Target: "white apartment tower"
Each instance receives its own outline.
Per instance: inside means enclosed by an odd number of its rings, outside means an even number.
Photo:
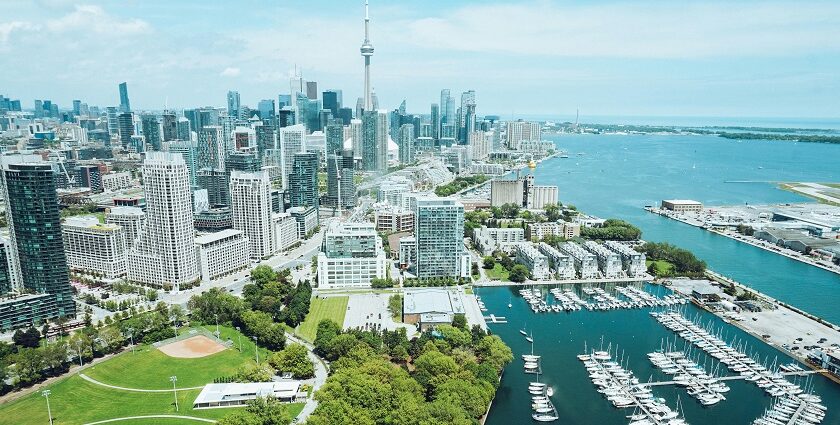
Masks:
[[[271,183],[267,173],[263,171],[252,173],[233,171],[230,177],[230,191],[233,228],[242,231],[248,239],[250,243],[251,258],[258,259],[269,256],[275,252],[274,233],[272,225],[271,192]]]
[[[180,284],[194,282],[200,278],[194,248],[194,239],[195,235],[189,173],[187,166],[180,154],[165,152],[148,152],[142,168],[146,202],[146,222],[140,237],[129,254],[128,279],[135,282],[157,286],[178,288]]]
[[[305,153],[305,145],[306,127],[302,124],[285,127],[279,130],[279,136],[278,140],[281,158],[280,164],[281,168],[283,189],[288,189],[288,177],[292,170],[293,160],[295,153]]]

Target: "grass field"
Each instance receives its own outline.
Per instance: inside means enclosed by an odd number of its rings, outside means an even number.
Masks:
[[[206,357],[190,359],[170,357],[151,346],[140,346],[135,349],[135,353],[128,351],[106,362],[87,369],[84,373],[93,379],[107,384],[131,388],[148,389],[167,389],[171,387],[169,377],[174,375],[178,377],[177,385],[184,388],[200,386],[212,382],[214,378],[232,376],[242,364],[255,360],[253,340],[242,335],[243,354],[238,351],[237,330],[220,326],[221,339],[225,340],[229,338],[233,341],[233,346],[226,350]],[[267,358],[267,350],[260,353],[262,358]],[[215,326],[207,326],[208,330],[215,331]]]
[[[485,270],[487,277],[493,280],[509,281],[509,272],[499,263],[495,263],[494,268],[492,269]]]
[[[674,267],[673,263],[663,260],[646,260],[646,266],[649,267],[651,263],[654,263],[657,271],[657,276],[667,275]]]
[[[241,365],[254,361],[254,342],[242,335],[243,353],[238,352],[238,332],[234,329],[220,326],[221,337],[233,341],[234,346],[222,352],[198,359],[180,359],[168,357],[153,347],[144,345],[136,347],[135,352],[127,351],[109,360],[87,369],[83,373],[100,382],[123,387],[146,389],[171,389],[170,376],[178,376],[177,386],[181,388],[202,386],[213,381],[215,377],[232,375]],[[230,409],[192,410],[192,402],[201,390],[178,390],[180,412],[175,411],[173,392],[151,393],[134,392],[112,389],[88,382],[77,375],[73,375],[46,387],[51,390],[50,402],[55,424],[79,424],[118,417],[163,414],[177,414],[216,419],[230,413]],[[23,425],[48,423],[45,400],[38,391],[14,401],[0,406],[0,423],[11,423]],[[185,421],[158,419],[128,421],[132,424],[163,424],[188,423]],[[291,406],[294,416],[303,408],[301,404]],[[267,358],[268,351],[261,349],[260,358]],[[215,326],[207,326],[211,331],[215,331]],[[3,422],[9,418],[13,422]]]
[[[316,297],[312,299],[309,312],[304,320],[298,327],[297,334],[309,342],[314,341],[316,335],[318,323],[324,319],[332,319],[342,327],[349,299],[347,296],[332,297],[322,298]]]

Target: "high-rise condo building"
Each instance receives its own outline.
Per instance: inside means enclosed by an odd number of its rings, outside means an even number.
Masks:
[[[128,280],[168,288],[178,288],[181,284],[192,283],[199,279],[199,273],[194,246],[195,229],[188,168],[180,154],[167,152],[148,152],[142,168],[146,202],[146,221],[140,237],[129,254]]]
[[[441,116],[440,112],[439,105],[435,103],[431,104],[431,115],[430,113],[432,133],[431,137],[438,140],[440,133],[440,120]]]
[[[520,141],[536,141],[541,140],[541,129],[539,123],[519,120],[515,121],[507,122],[506,141],[506,146],[510,149],[517,149]]]
[[[271,183],[267,173],[263,171],[252,173],[233,171],[230,178],[231,207],[233,228],[242,231],[249,240],[251,258],[258,259],[267,257],[275,253],[274,238],[274,230],[272,226],[271,191]]]
[[[414,160],[414,145],[415,141],[414,132],[414,126],[411,124],[404,124],[400,127],[398,136],[399,142],[398,141],[399,149],[399,161],[403,164],[411,164]]]
[[[228,116],[234,117],[238,117],[240,108],[240,95],[238,91],[228,91],[227,96],[227,108]]]
[[[305,143],[306,127],[302,124],[298,124],[291,126],[279,129],[279,138],[278,138],[281,162],[280,161],[283,184],[283,189],[288,189],[289,176],[292,170],[294,155],[300,153],[305,152]]]
[[[293,156],[293,160],[292,171],[289,176],[289,185],[288,187],[289,199],[291,207],[313,207],[317,210],[319,208],[318,185],[318,178],[317,173],[319,163],[317,154],[313,152],[306,152],[304,153],[298,153]]]
[[[140,207],[130,207],[120,206],[118,207],[112,207],[105,213],[105,223],[108,224],[120,226],[123,233],[127,249],[132,248],[134,244],[138,239],[142,233],[142,229],[145,223],[145,213]]]
[[[124,231],[120,226],[113,224],[101,224],[95,215],[68,217],[62,225],[62,232],[68,267],[73,270],[98,274],[105,279],[116,279],[125,276],[127,264],[127,250]]]
[[[198,133],[198,157],[197,164],[199,169],[207,168],[218,169],[224,169],[224,160],[226,150],[222,127],[214,125],[212,126],[206,126],[201,128]]]
[[[129,112],[131,111],[126,82],[119,83],[120,107],[120,112]]]
[[[464,249],[463,235],[464,223],[464,206],[459,202],[454,200],[441,198],[416,199],[415,237],[416,241],[416,275],[420,278],[443,277],[460,277],[462,272],[462,265]]]
[[[345,149],[340,153],[328,154],[327,159],[327,193],[326,202],[331,206],[344,209],[349,209],[355,207],[356,203],[356,190],[354,178],[355,171],[353,153],[351,149]]]
[[[375,170],[381,173],[386,173],[388,166],[389,119],[388,111],[384,110],[378,110],[376,114],[375,149],[375,156],[376,160],[375,165]]]
[[[134,118],[133,113],[129,112],[123,112],[118,115],[118,130],[121,144],[125,147],[130,146],[132,137],[135,134],[134,129]]]
[[[339,111],[342,107],[342,91],[335,89],[331,89],[323,92],[322,97],[323,109],[327,109],[331,111],[334,117],[339,117]]]
[[[351,140],[354,159],[358,162],[363,162],[364,135],[363,128],[363,121],[360,119],[354,119],[350,121],[349,130]]]
[[[160,124],[156,116],[145,114],[141,116],[141,124],[143,135],[147,144],[151,150],[157,151],[161,150],[161,143]]]
[[[167,151],[181,154],[189,170],[190,182],[190,187],[197,187],[197,176],[199,168],[198,163],[198,153],[197,142],[188,139],[186,140],[178,140],[169,143]]]
[[[3,185],[5,189],[6,213],[10,234],[13,275],[18,276],[20,289],[37,294],[49,294],[54,301],[48,310],[41,315],[46,318],[65,317],[75,317],[76,310],[69,279],[68,267],[61,234],[60,211],[56,189],[55,172],[52,165],[32,155],[18,155],[3,158]]]
[[[163,141],[170,141],[178,139],[177,117],[174,112],[165,111],[162,116],[162,133]]]

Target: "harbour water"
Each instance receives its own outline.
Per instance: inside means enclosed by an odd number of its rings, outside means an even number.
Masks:
[[[542,375],[540,379],[555,389],[552,399],[560,418],[556,423],[581,424],[626,425],[631,421],[625,417],[634,413],[632,408],[617,409],[596,391],[584,366],[575,356],[583,352],[585,343],[588,348],[599,348],[603,336],[603,348],[618,346],[618,360],[623,355],[626,363],[640,381],[668,381],[674,378],[663,373],[651,364],[645,354],[659,349],[664,341],[677,341],[677,347],[682,350],[684,341],[649,315],[651,308],[600,312],[584,310],[567,313],[533,313],[528,305],[519,295],[516,287],[489,288],[476,289],[490,312],[508,317],[508,324],[490,324],[491,331],[500,336],[514,351],[514,360],[506,369],[486,425],[502,425],[531,423],[530,396],[527,391],[528,383],[534,380],[535,375],[525,374],[520,356],[531,352],[531,346],[518,331],[524,327],[534,337],[534,353],[542,356]],[[772,398],[754,384],[739,379],[725,382],[731,389],[724,400],[715,405],[705,407],[687,394],[684,388],[675,386],[653,386],[653,396],[665,398],[669,407],[676,408],[678,395],[686,420],[690,424],[746,425],[763,414],[764,410],[772,405]],[[792,359],[744,332],[693,306],[684,306],[688,318],[700,317],[704,325],[712,324],[717,329],[723,329],[724,340],[730,341],[734,338],[747,342],[752,357],[762,362],[782,364],[789,363]],[[811,375],[806,381],[829,409],[823,424],[840,425],[840,386],[819,375]],[[700,354],[699,364],[710,370],[720,363],[696,349]],[[659,286],[647,285],[648,292],[663,294],[668,290]],[[721,375],[733,375],[720,364]],[[805,378],[789,379],[793,382],[806,382]]]
[[[807,198],[777,189],[775,181],[839,181],[840,146],[833,145],[768,141],[734,141],[711,136],[613,135],[550,135],[560,149],[569,152],[569,158],[556,158],[540,163],[535,172],[537,184],[552,184],[560,187],[560,201],[601,217],[625,219],[641,227],[645,240],[667,241],[693,251],[713,269],[761,291],[835,323],[840,323],[840,276],[772,253],[643,211],[642,207],[669,198],[695,199],[707,205],[807,202]],[[508,317],[509,324],[490,325],[513,349],[516,358],[506,371],[486,424],[531,423],[527,384],[534,376],[523,374],[520,355],[532,349],[519,332],[522,325],[533,331],[536,353],[543,355],[543,380],[555,389],[554,402],[563,424],[626,424],[632,409],[616,409],[595,390],[582,364],[576,358],[587,344],[618,344],[638,379],[667,380],[667,376],[652,367],[645,354],[659,348],[662,340],[676,337],[648,315],[649,309],[639,310],[534,314],[513,288],[479,288],[479,292],[490,312]],[[730,381],[727,400],[706,408],[687,396],[684,389],[671,386],[655,387],[654,395],[665,398],[673,408],[679,395],[689,424],[749,424],[769,407],[773,400],[755,385],[742,381]],[[747,334],[692,306],[687,313],[723,329],[727,341],[735,336],[748,342],[757,359],[787,363],[791,358]],[[823,424],[840,425],[840,386],[816,375],[809,381],[829,409]],[[718,362],[704,355],[710,367]],[[649,290],[660,291],[664,288],[647,286]],[[506,306],[513,297],[512,308]]]

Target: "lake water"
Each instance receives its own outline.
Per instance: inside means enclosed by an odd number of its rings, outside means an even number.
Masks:
[[[666,241],[688,249],[706,261],[710,268],[781,300],[840,324],[840,276],[835,274],[644,211],[642,206],[658,204],[661,199],[676,198],[694,199],[709,205],[752,203],[805,202],[809,199],[776,188],[775,181],[840,181],[840,145],[760,141],[735,141],[709,136],[612,135],[563,135],[546,137],[571,154],[569,159],[556,158],[540,163],[534,172],[537,184],[558,185],[561,203],[576,205],[580,210],[605,218],[621,218],[640,226],[645,240]],[[617,410],[594,389],[581,362],[576,359],[586,340],[591,347],[601,339],[621,346],[638,379],[665,380],[665,376],[653,368],[644,354],[659,348],[662,340],[675,337],[644,310],[534,314],[512,288],[482,288],[478,290],[490,312],[509,317],[510,324],[490,325],[513,349],[516,358],[507,368],[488,420],[489,425],[531,422],[527,384],[534,376],[523,374],[520,355],[531,350],[518,331],[525,323],[534,333],[537,354],[543,355],[544,380],[556,388],[553,399],[561,417],[559,424],[626,424],[631,410]],[[658,387],[653,393],[666,398],[673,408],[679,393],[689,424],[748,424],[773,402],[759,388],[746,382],[732,381],[726,401],[705,408],[676,387]],[[787,362],[789,358],[745,333],[691,306],[689,312],[723,328],[729,339],[735,336],[750,341],[757,358]],[[830,410],[823,424],[840,424],[840,386],[822,377],[814,377],[813,386]],[[513,308],[506,307],[512,297]]]

